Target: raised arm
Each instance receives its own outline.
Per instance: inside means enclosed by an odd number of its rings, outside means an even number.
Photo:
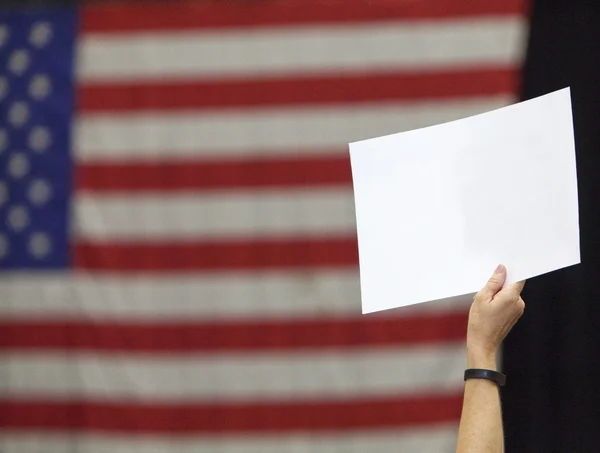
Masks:
[[[467,336],[467,368],[472,369],[480,369],[497,371],[498,352],[502,342],[508,333],[523,313],[525,306],[520,294],[525,282],[521,282],[503,287],[506,279],[506,268],[501,265],[496,270],[486,285],[475,297],[469,313]],[[493,380],[481,378],[470,378],[465,381],[464,399],[457,444],[457,453],[504,453],[504,444],[499,387]]]

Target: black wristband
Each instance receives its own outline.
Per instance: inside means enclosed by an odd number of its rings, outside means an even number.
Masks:
[[[464,380],[471,379],[485,379],[490,380],[494,382],[499,386],[504,386],[506,381],[506,376],[499,372],[491,370],[483,369],[466,369],[464,375]]]

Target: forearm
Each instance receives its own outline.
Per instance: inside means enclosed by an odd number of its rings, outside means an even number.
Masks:
[[[470,379],[465,382],[465,387],[462,414],[457,443],[457,453],[504,453],[504,445],[500,399],[498,386],[494,382],[483,379]],[[470,353],[468,357],[468,368],[480,368],[496,370],[497,365],[495,355]]]

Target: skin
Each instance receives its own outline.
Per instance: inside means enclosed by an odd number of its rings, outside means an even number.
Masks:
[[[497,361],[499,349],[505,337],[522,315],[525,307],[524,301],[520,296],[524,282],[504,286],[506,278],[506,268],[500,264],[484,287],[475,297],[469,313],[467,336],[467,368],[479,368],[497,370]],[[465,382],[463,406],[456,451],[458,453],[504,453],[504,444],[499,388],[494,382],[483,379],[470,379]]]

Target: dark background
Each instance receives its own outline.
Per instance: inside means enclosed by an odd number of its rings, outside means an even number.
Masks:
[[[529,99],[568,86],[572,89],[577,154],[582,264],[530,280],[524,291],[526,306],[525,315],[506,341],[504,352],[504,369],[509,378],[503,396],[507,452],[587,453],[600,451],[600,320],[600,162],[600,2],[572,0],[540,0],[533,5],[528,50],[523,73],[522,98]]]

